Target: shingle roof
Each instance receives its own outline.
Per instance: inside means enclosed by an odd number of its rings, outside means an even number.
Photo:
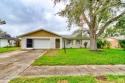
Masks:
[[[125,40],[125,36],[118,36],[116,37],[109,37],[112,38],[119,40]]]
[[[70,39],[78,39],[89,40],[90,38],[85,36],[83,37],[77,37],[73,35],[62,35],[63,38]]]
[[[0,34],[0,39],[6,39],[19,41],[19,39],[17,38],[11,37],[10,35],[6,34]]]

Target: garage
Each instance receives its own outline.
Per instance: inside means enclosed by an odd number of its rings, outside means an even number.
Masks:
[[[49,49],[50,47],[50,39],[35,39],[33,40],[34,44],[33,42],[33,48],[36,49]]]

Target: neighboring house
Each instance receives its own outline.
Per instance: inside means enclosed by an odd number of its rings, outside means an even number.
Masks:
[[[64,44],[66,48],[77,48],[84,47],[84,42],[88,42],[88,46],[86,47],[89,47],[89,43],[90,43],[89,39],[79,38],[78,38],[71,36],[62,36],[49,31],[42,29],[40,29],[38,30],[24,34],[18,37],[21,38],[22,42],[21,40],[21,45],[22,49],[60,49],[64,48]]]
[[[17,46],[18,43],[19,45],[19,39],[11,37],[10,35],[6,34],[0,34],[0,47],[13,46]]]
[[[115,37],[108,37],[103,39],[109,41],[111,45],[110,48],[120,48],[119,40],[125,40],[125,37],[123,36],[119,36]]]

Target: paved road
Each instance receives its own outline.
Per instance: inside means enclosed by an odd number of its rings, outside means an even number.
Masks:
[[[80,66],[32,66],[30,67],[20,74],[20,76],[28,77],[37,76],[60,76],[58,75],[65,76],[73,76],[84,75],[88,75],[101,76],[107,74],[118,74],[120,75],[125,74],[125,65],[82,65]]]
[[[19,76],[17,75],[23,71],[32,64],[34,60],[42,55],[43,52],[44,54],[45,50],[31,50],[33,51],[28,51],[24,53],[21,53],[16,55],[12,55],[9,57],[4,58],[0,58],[0,83],[5,83],[11,79],[17,76]]]

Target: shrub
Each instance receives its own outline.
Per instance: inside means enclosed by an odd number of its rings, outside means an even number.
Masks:
[[[98,39],[100,40],[97,40],[97,48],[103,48],[104,46],[102,40]]]
[[[110,44],[111,46],[110,42],[105,40],[103,41],[99,39],[97,42],[97,48],[102,48],[107,47],[105,48],[110,48]]]
[[[103,41],[104,46],[102,46],[109,49],[111,45],[111,43],[110,42],[105,40],[106,41]]]
[[[84,42],[84,47],[87,48],[87,46],[88,42]]]
[[[119,43],[121,47],[125,50],[125,40],[119,40]]]

